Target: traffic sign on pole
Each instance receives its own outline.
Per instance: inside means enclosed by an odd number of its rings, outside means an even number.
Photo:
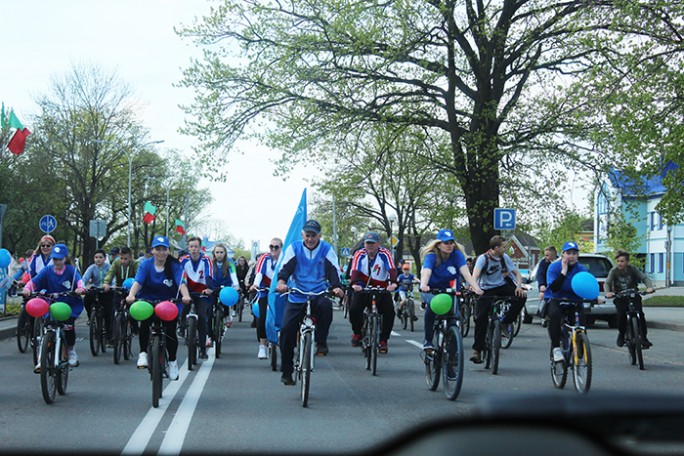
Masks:
[[[351,255],[351,249],[346,247],[340,249],[340,255],[343,257],[350,257]]]
[[[516,210],[511,208],[495,208],[494,211],[494,230],[514,230],[516,226]]]
[[[394,235],[392,235],[390,239],[390,243],[392,247],[397,247],[395,246],[399,243],[399,239]]]
[[[45,215],[41,217],[39,223],[39,227],[44,233],[48,234],[55,230],[57,226],[56,218],[51,215]]]

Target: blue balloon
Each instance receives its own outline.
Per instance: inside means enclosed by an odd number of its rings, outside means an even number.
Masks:
[[[129,290],[132,288],[134,281],[134,279],[129,277],[130,278],[125,279],[122,285],[122,287]]]
[[[252,313],[256,318],[260,318],[260,315],[258,301],[252,304]]]
[[[234,288],[230,287],[225,287],[220,290],[219,298],[220,302],[225,306],[234,306],[238,301],[239,297],[238,293]]]
[[[11,256],[8,250],[4,249],[0,249],[0,268],[4,268],[9,266],[11,262]]]
[[[590,272],[583,271],[574,275],[572,279],[571,285],[573,292],[583,299],[590,300],[596,299],[599,295],[599,285],[597,280]]]

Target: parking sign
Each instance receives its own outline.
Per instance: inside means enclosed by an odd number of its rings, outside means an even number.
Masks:
[[[511,230],[515,229],[516,223],[516,210],[511,208],[495,208],[494,211],[494,230]]]

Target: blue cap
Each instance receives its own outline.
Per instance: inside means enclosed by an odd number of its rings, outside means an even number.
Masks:
[[[321,233],[321,225],[315,220],[312,219],[307,221],[306,222],[303,227],[302,230],[306,232],[313,232],[317,234]]]
[[[378,233],[374,232],[368,232],[364,237],[364,243],[378,243],[380,239]]]
[[[152,249],[158,246],[163,246],[167,248],[171,247],[170,246],[168,238],[164,236],[156,236],[153,240],[151,245]]]
[[[579,247],[578,244],[572,241],[565,242],[562,248],[562,251],[575,250],[579,251]]]
[[[50,257],[52,259],[63,259],[67,257],[69,253],[68,248],[65,244],[60,244],[53,245],[52,251]]]
[[[446,229],[441,229],[437,234],[437,239],[442,242],[451,241],[455,241],[454,234],[453,236],[453,231]]]

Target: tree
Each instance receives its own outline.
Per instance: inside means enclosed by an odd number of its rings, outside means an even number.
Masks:
[[[526,183],[530,164],[549,169],[563,159],[593,167],[600,156],[579,149],[567,139],[582,135],[585,122],[574,115],[575,108],[586,101],[566,98],[562,83],[594,68],[595,43],[588,39],[611,24],[612,2],[502,0],[488,3],[432,0],[424,2],[393,1],[372,4],[321,0],[286,3],[254,0],[228,0],[203,21],[179,32],[205,46],[228,42],[228,46],[206,49],[204,61],[196,61],[185,71],[182,85],[196,88],[196,103],[186,108],[191,117],[185,130],[203,138],[202,150],[226,150],[241,136],[251,136],[283,151],[289,164],[317,153],[336,153],[322,146],[330,138],[343,136],[369,122],[421,127],[439,148],[427,158],[454,176],[464,195],[472,240],[477,249],[482,251],[493,234],[492,213],[499,206],[503,189],[513,193]]]

